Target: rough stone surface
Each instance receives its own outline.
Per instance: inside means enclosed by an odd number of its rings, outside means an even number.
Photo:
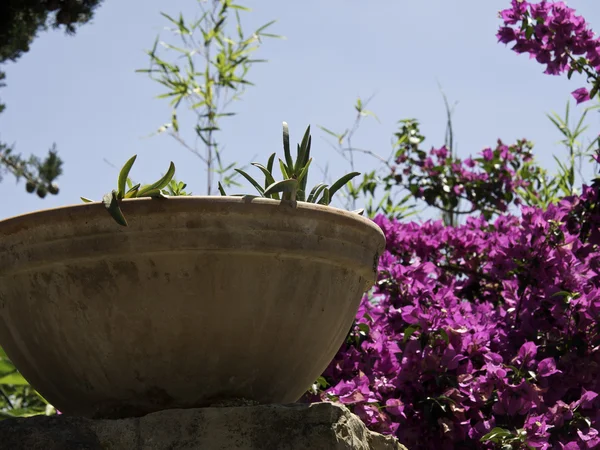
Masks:
[[[324,403],[308,405],[302,404],[167,410],[150,414],[144,417],[115,420],[94,420],[63,416],[11,419],[0,422],[0,448],[15,450],[129,450],[198,449],[218,450],[233,449],[256,450],[344,450],[348,449],[369,450],[407,450],[394,439],[367,430],[358,417],[352,414],[345,407]]]

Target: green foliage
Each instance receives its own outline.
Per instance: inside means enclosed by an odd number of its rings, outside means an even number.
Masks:
[[[309,169],[312,160],[310,156],[312,139],[310,133],[310,126],[306,129],[302,141],[297,146],[296,160],[292,158],[289,140],[289,129],[287,123],[283,121],[283,145],[285,161],[279,158],[279,166],[284,180],[276,181],[273,175],[273,165],[276,154],[274,152],[269,158],[266,167],[258,163],[251,164],[260,169],[265,179],[264,184],[260,183],[244,171],[240,169],[234,169],[242,176],[256,189],[261,197],[279,200],[279,194],[282,194],[281,200],[292,201],[301,201],[325,205],[329,205],[333,196],[339,190],[346,185],[355,177],[361,174],[357,172],[352,172],[343,176],[331,185],[320,183],[315,186],[308,192],[306,188]],[[219,190],[222,195],[226,195],[224,187],[219,182]],[[354,211],[362,214],[362,210]]]
[[[3,0],[0,4],[0,62],[17,59],[24,53],[29,52],[29,47],[39,31],[45,30],[50,26],[56,28],[63,27],[68,34],[74,34],[77,26],[87,23],[92,17],[94,10],[98,7],[102,0],[79,0],[75,1],[53,0]]]
[[[414,202],[411,202],[412,194],[402,193],[397,187],[397,183],[395,179],[393,158],[394,152],[385,158],[370,150],[356,147],[352,144],[352,139],[365,118],[371,117],[378,121],[376,114],[366,108],[371,99],[363,102],[361,98],[357,98],[354,107],[356,114],[353,124],[340,134],[322,126],[318,127],[336,140],[330,144],[336,151],[348,164],[352,171],[355,166],[355,153],[361,153],[372,157],[381,165],[378,169],[363,174],[362,180],[358,182],[350,182],[346,184],[343,193],[346,199],[345,208],[354,209],[359,199],[364,200],[366,216],[373,217],[380,213],[384,214],[388,217],[399,219],[407,218],[416,213]]]
[[[29,52],[29,47],[39,31],[45,30],[50,26],[56,28],[63,27],[67,33],[74,34],[77,26],[86,23],[92,18],[95,9],[103,0],[80,0],[76,1],[52,0],[1,0],[0,5],[0,63],[17,60],[24,53]],[[58,186],[52,182],[62,173],[61,166],[62,162],[58,157],[54,145],[43,161],[33,155],[27,159],[18,154],[12,153],[14,149],[0,142],[0,172],[7,172],[15,176],[18,180],[23,177],[26,181],[26,192],[35,193],[42,199],[49,193],[58,195]],[[5,72],[0,71],[0,87],[4,87]],[[0,113],[5,109],[5,105],[0,102]]]
[[[117,188],[108,193],[103,196],[102,201],[105,207],[109,213],[117,223],[123,226],[127,226],[128,224],[120,208],[119,203],[122,199],[127,199],[147,197],[157,198],[164,197],[171,195],[189,195],[183,190],[186,186],[185,183],[173,181],[175,173],[175,164],[171,162],[167,171],[164,176],[154,183],[144,185],[138,184],[133,185],[129,176],[132,167],[138,155],[134,155],[125,163],[120,172],[118,178]],[[81,197],[82,201],[89,203],[93,201],[85,197]]]
[[[496,427],[481,438],[481,441],[496,444],[498,449],[505,450],[528,449],[534,450],[533,448],[527,444],[528,438],[527,430],[521,429],[514,432],[500,427]]]
[[[49,415],[55,414],[55,409],[33,389],[17,370],[4,351],[0,347],[0,420],[8,418],[19,417],[25,417],[42,414]]]
[[[566,103],[564,119],[554,112],[546,116],[555,126],[563,138],[559,141],[564,147],[567,152],[567,158],[561,160],[555,154],[553,157],[557,164],[558,170],[556,175],[552,177],[548,176],[547,171],[537,167],[533,177],[536,182],[527,188],[520,189],[519,193],[527,205],[547,208],[549,204],[558,202],[562,197],[574,195],[578,193],[576,186],[585,180],[585,175],[582,170],[585,163],[594,163],[593,154],[599,143],[600,136],[596,136],[585,146],[581,141],[589,126],[585,124],[588,112],[598,109],[600,105],[586,107],[574,126],[570,125],[570,102]]]
[[[55,145],[50,149],[46,158],[42,160],[35,156],[31,156],[26,160],[19,155],[12,152],[12,148],[0,143],[0,168],[13,174],[17,179],[23,178],[27,181],[25,186],[28,193],[36,193],[42,199],[49,193],[56,196],[59,192],[59,187],[54,181],[62,174],[62,160],[58,157]],[[0,180],[2,174],[0,170]]]
[[[253,84],[246,78],[253,64],[265,61],[251,58],[265,39],[280,37],[266,32],[275,21],[267,23],[248,34],[244,34],[239,13],[248,12],[249,8],[236,4],[231,0],[211,0],[207,2],[199,0],[200,18],[196,20],[188,20],[182,15],[175,17],[161,13],[172,26],[172,30],[178,37],[179,41],[176,45],[156,40],[152,49],[147,52],[150,58],[150,68],[137,71],[146,73],[166,90],[158,98],[169,99],[172,108],[171,121],[158,128],[158,133],[167,133],[200,159],[207,169],[206,193],[210,195],[213,188],[213,174],[218,174],[219,182],[227,186],[240,186],[236,179],[239,174],[233,170],[234,164],[225,165],[222,158],[223,151],[216,139],[217,132],[221,130],[220,120],[235,115],[229,108],[232,102],[240,99],[246,87]],[[183,103],[193,112],[195,141],[201,142],[204,147],[204,151],[195,144],[189,144],[182,131],[178,110]],[[175,57],[170,60],[163,56],[161,51],[174,53]]]

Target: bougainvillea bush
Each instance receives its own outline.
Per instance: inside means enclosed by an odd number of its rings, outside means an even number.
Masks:
[[[362,301],[355,328],[321,380],[325,388],[319,398],[348,405],[372,430],[395,435],[410,449],[501,448],[501,443],[513,448],[595,448],[599,445],[600,393],[600,259],[598,226],[600,219],[596,212],[598,188],[586,187],[583,196],[567,198],[545,211],[524,206],[521,217],[506,215],[489,222],[482,218],[470,218],[463,226],[446,227],[440,222],[402,223],[380,216],[375,219],[387,236],[387,250],[381,258],[379,280],[373,293]]]
[[[378,281],[373,291],[364,298],[346,342],[306,399],[338,402],[348,406],[374,431],[394,435],[410,449],[600,449],[600,216],[598,212],[600,178],[583,188],[581,195],[568,196],[543,207],[522,206],[516,214],[493,215],[471,202],[480,211],[458,226],[444,226],[443,222],[404,223],[381,216],[374,218],[387,237],[387,250],[380,260]],[[497,36],[501,43],[515,43],[513,50],[530,56],[546,66],[546,74],[579,73],[586,75],[592,91],[582,87],[572,93],[579,103],[599,95],[600,43],[584,20],[562,2],[512,0],[510,8],[500,13],[503,24]],[[432,199],[439,197],[435,184],[430,184]],[[435,172],[435,159],[423,157]],[[499,187],[513,196],[512,186]],[[440,159],[439,150],[431,150],[431,156]],[[477,186],[485,191],[487,178]]]

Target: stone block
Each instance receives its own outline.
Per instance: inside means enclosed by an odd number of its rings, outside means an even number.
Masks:
[[[0,449],[15,450],[190,450],[195,449],[218,450],[234,449],[255,450],[407,450],[395,439],[369,431],[360,420],[345,407],[327,403],[222,407],[165,410],[141,417],[116,420],[96,420],[64,416],[40,416],[28,418],[10,419],[0,422]]]

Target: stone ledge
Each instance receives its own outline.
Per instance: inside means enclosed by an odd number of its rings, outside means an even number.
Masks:
[[[166,410],[142,417],[117,420],[94,420],[64,416],[40,416],[29,418],[11,419],[0,421],[0,442],[3,448],[14,450],[147,450],[179,449],[186,450],[199,449],[222,450],[231,449],[264,450],[406,450],[396,439],[368,431],[363,423],[345,407],[327,403],[317,403],[310,405],[301,404]]]

